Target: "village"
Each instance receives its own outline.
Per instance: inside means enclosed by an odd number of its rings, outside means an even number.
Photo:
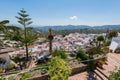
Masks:
[[[48,60],[53,56],[51,56],[50,47],[52,47],[52,52],[61,50],[65,51],[65,54],[69,55],[68,60],[70,60],[69,65],[70,63],[71,67],[78,69],[78,71],[72,71],[74,72],[72,73],[77,75],[72,75],[70,78],[70,80],[79,80],[80,78],[83,80],[87,80],[88,75],[85,68],[86,66],[86,64],[84,64],[84,61],[89,62],[85,60],[80,60],[80,64],[79,65],[79,61],[72,62],[72,61],[75,57],[76,54],[77,56],[77,51],[80,49],[86,50],[92,47],[96,47],[98,45],[103,45],[103,43],[101,40],[100,44],[96,41],[97,37],[101,36],[105,37],[103,38],[105,39],[107,35],[105,33],[103,34],[83,34],[79,33],[75,32],[77,33],[70,33],[70,34],[65,36],[59,35],[55,35],[51,41],[52,44],[50,46],[50,42],[49,38],[38,38],[33,45],[29,46],[28,45],[29,57],[31,60],[31,61],[25,65],[22,64],[26,64],[25,63],[21,61],[21,63],[17,62],[17,59],[13,60],[15,59],[13,58],[20,57],[20,59],[25,60],[26,54],[26,52],[25,47],[14,48],[13,46],[18,43],[14,41],[5,40],[4,43],[5,44],[9,46],[8,48],[2,48],[1,46],[0,55],[0,59],[1,61],[0,68],[3,75],[9,75],[13,74],[15,75],[14,71],[20,70],[20,74],[23,70],[24,73],[24,68],[26,71],[26,65],[27,67],[27,72],[28,72],[33,69],[34,72],[34,67],[38,66],[36,65],[41,65],[47,62],[45,61]],[[95,71],[96,74],[95,75],[97,79],[98,80],[104,79],[105,80],[109,77],[110,73],[110,71],[117,70],[119,69],[120,63],[119,64],[120,58],[119,60],[120,55],[113,52],[115,52],[119,53],[119,34],[118,32],[118,37],[114,37],[111,42],[109,46],[106,48],[110,49],[105,53],[107,55],[100,55],[98,54],[93,56],[97,56],[93,59],[102,59],[102,58],[107,56],[107,64],[105,61],[105,66],[104,64],[102,68],[105,70],[100,70],[102,69],[98,67]],[[1,39],[5,37],[1,36]],[[37,76],[38,74],[40,75],[42,73],[38,73]],[[35,70],[36,72],[39,68]],[[16,79],[14,80],[20,80],[18,79],[14,78]],[[51,34],[51,33],[53,32],[48,33]],[[84,67],[83,68],[83,69],[80,68]],[[80,74],[76,74],[77,73],[79,73]],[[78,72],[82,72],[80,73]],[[99,74],[99,78],[98,76]],[[81,77],[78,77],[79,76]]]
[[[67,35],[64,37],[61,35],[56,35],[53,40],[52,43],[52,48],[53,50],[57,50],[61,49],[66,51],[67,53],[72,55],[73,54],[74,56],[75,52],[76,51],[80,48],[84,48],[83,49],[90,46],[90,41],[91,41],[98,35],[96,34],[90,34],[86,35],[88,34],[70,33],[72,34]],[[31,56],[35,58],[35,60],[36,62],[38,58],[39,59],[45,56],[46,55],[50,54],[49,51],[49,42],[45,42],[46,40],[46,38],[39,38],[35,44],[31,46],[29,46],[29,51],[31,54]],[[3,49],[5,48],[1,49],[1,57],[5,59],[6,59],[7,63],[5,67],[4,65],[1,65],[1,69],[2,67],[3,66],[3,69],[6,68],[7,65],[9,65],[11,60],[9,60],[11,59],[7,57],[11,56],[9,57],[14,57],[18,55],[22,57],[26,56],[25,55],[25,47],[21,47],[16,49],[17,48],[12,48],[13,46],[16,42],[12,41],[5,41],[5,42],[7,45],[11,45],[9,50],[9,48]],[[3,52],[4,54],[2,54]],[[2,56],[4,55],[4,57]]]
[[[120,15],[119,17],[120,12],[119,7],[120,9],[120,0],[12,0],[1,0],[0,5],[0,11],[1,9],[0,16],[0,80],[120,80],[120,21]]]

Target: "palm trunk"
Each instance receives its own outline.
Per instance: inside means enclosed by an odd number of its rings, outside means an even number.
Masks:
[[[49,46],[50,50],[49,48],[50,53],[52,53],[52,41],[50,40],[49,44],[50,48]]]

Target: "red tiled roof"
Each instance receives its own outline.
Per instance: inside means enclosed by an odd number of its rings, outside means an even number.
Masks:
[[[13,48],[8,48],[4,49],[0,49],[0,54],[5,54],[9,52],[15,51],[15,49]]]

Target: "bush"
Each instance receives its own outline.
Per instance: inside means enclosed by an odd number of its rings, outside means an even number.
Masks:
[[[118,72],[111,72],[111,74],[108,79],[109,80],[120,80],[120,70],[116,71]]]
[[[7,71],[11,70],[16,66],[14,64],[10,64],[6,69]]]
[[[52,57],[52,58],[49,64],[49,68],[48,72],[50,76],[50,80],[68,80],[68,78],[71,73],[71,69],[68,65],[66,61],[65,61],[59,57]]]
[[[109,53],[109,48],[107,47],[102,47],[101,49],[103,52],[103,54]]]
[[[0,75],[0,80],[3,80],[3,75]]]
[[[81,49],[77,51],[77,53],[76,58],[79,59],[84,60],[88,60],[89,58],[87,54],[86,54],[84,50]]]
[[[109,39],[107,42],[106,40],[105,46],[110,46],[111,42]]]
[[[65,51],[61,50],[55,50],[52,54],[53,57],[56,57],[57,56],[63,59],[67,59],[67,53],[66,55]]]
[[[100,48],[102,47],[91,47],[93,48],[89,48],[87,51],[87,55],[88,54],[91,56],[98,54],[104,54],[104,51]]]

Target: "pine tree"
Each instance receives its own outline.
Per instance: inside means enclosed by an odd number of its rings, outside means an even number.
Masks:
[[[25,44],[24,44],[26,48],[26,58],[28,61],[28,48],[27,35],[27,31],[26,27],[32,23],[31,18],[29,18],[29,16],[25,10],[24,9],[20,10],[20,12],[18,12],[18,15],[20,15],[15,17],[18,19],[18,23],[20,23],[24,28],[24,32]]]

